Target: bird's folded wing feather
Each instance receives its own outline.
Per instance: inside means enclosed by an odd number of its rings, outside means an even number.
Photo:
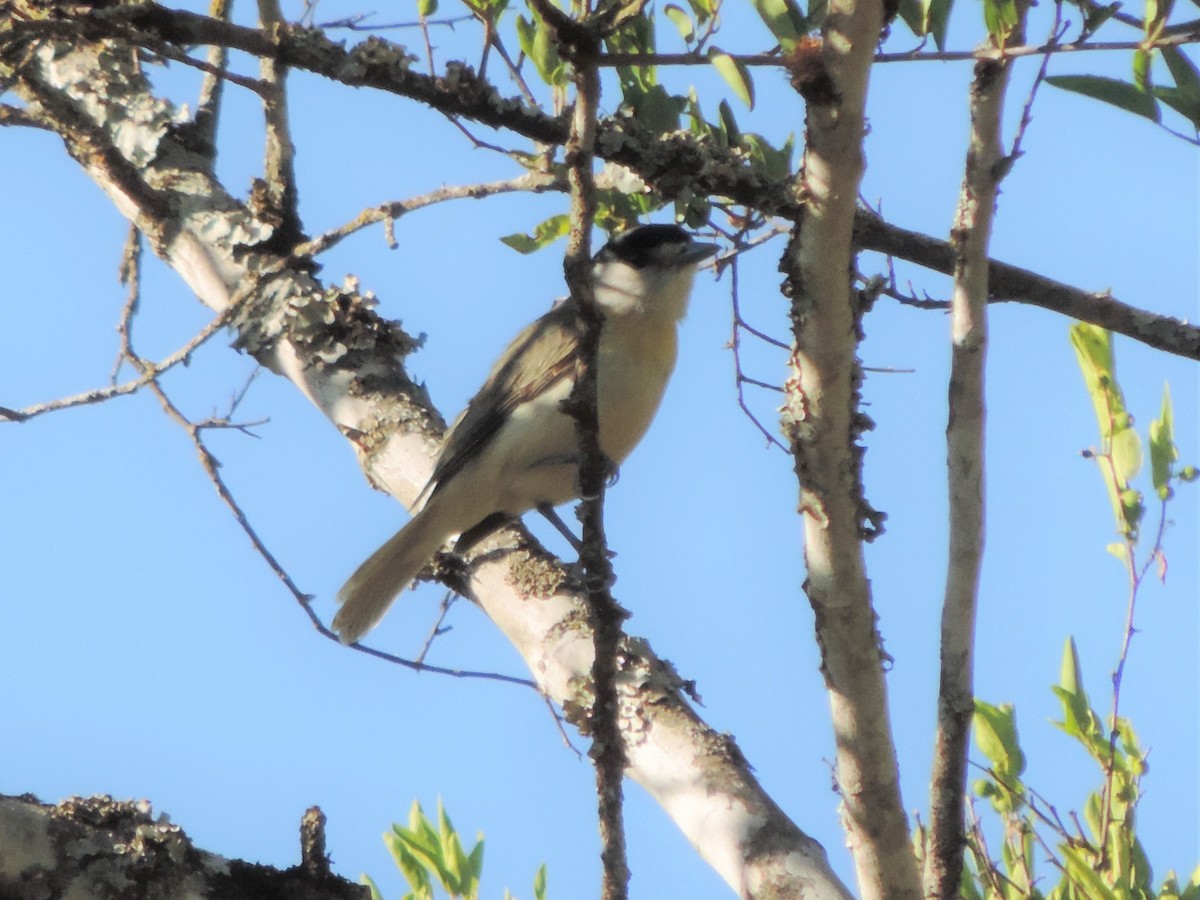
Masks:
[[[527,327],[513,342],[496,363],[484,384],[451,427],[426,491],[431,496],[480,454],[517,407],[542,393],[562,378],[574,378],[579,334],[578,318],[571,300],[559,305]]]

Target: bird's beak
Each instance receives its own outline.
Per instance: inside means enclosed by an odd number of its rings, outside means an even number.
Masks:
[[[681,256],[679,260],[680,264],[697,264],[706,259],[717,254],[719,247],[714,244],[701,244],[697,243],[687,248]]]

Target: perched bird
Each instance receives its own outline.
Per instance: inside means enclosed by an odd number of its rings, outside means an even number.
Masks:
[[[500,515],[516,516],[534,508],[556,506],[577,496],[578,447],[575,420],[560,407],[574,387],[581,332],[577,304],[570,298],[548,312],[520,333],[495,364],[484,384],[449,430],[430,481],[422,491],[414,517],[356,570],[338,594],[340,608],[332,624],[344,643],[354,643],[378,622],[394,598],[409,584],[446,541]],[[615,464],[620,464],[648,430],[676,361],[678,322],[684,317],[697,266],[717,251],[716,245],[697,243],[686,231],[674,225],[645,225],[633,229],[607,243],[594,257],[593,279],[595,299],[604,314],[596,365],[600,450]]]

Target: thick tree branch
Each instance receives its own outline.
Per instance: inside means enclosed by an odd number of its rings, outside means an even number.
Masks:
[[[797,86],[807,99],[807,143],[795,192],[805,211],[782,261],[792,301],[793,344],[782,423],[794,456],[804,530],[805,590],[813,608],[836,745],[836,774],[843,805],[844,823],[862,898],[920,898],[920,884],[899,787],[899,773],[888,714],[884,666],[861,546],[877,520],[862,495],[860,435],[867,422],[858,410],[861,371],[856,355],[860,331],[858,299],[852,289],[856,203],[864,166],[865,104],[872,55],[884,22],[883,4],[874,0],[831,0],[819,52],[814,49],[804,84]]]
[[[367,900],[369,889],[331,874],[324,850],[324,818],[319,809],[310,809],[301,824],[301,863],[286,870],[226,858],[196,848],[181,828],[161,816],[155,817],[145,802],[116,801],[109,797],[72,798],[52,807],[27,795],[19,797],[0,796],[0,895],[7,900],[40,900],[47,897],[119,897],[134,896],[163,898],[218,897],[228,900],[260,900],[267,897],[287,897],[296,900]]]
[[[178,119],[174,108],[154,99],[126,47],[72,41],[45,43],[16,83],[17,91],[59,132],[86,173],[108,194],[118,209],[152,239],[153,250],[179,274],[202,302],[217,310],[229,309],[244,286],[254,287],[253,296],[234,316],[239,345],[276,373],[288,378],[356,444],[369,478],[410,506],[428,477],[442,421],[404,371],[402,361],[412,341],[373,313],[368,302],[354,290],[322,286],[301,261],[271,248],[272,226],[249,213],[215,181],[205,159],[190,152],[170,125]],[[737,748],[702,722],[684,699],[679,678],[640,639],[629,638],[618,678],[629,773],[662,805],[701,854],[734,889],[747,896],[849,897],[819,846],[797,828],[761,788]],[[545,694],[571,712],[591,705],[585,690],[594,654],[585,603],[560,566],[519,529],[506,529],[478,545],[461,570],[443,576],[471,596],[516,646]],[[90,101],[86,109],[70,99],[85,92]]]
[[[988,270],[989,302],[1018,302],[1033,305],[1109,329],[1162,351],[1200,361],[1200,326],[1131,306],[1118,300],[1107,291],[1089,292],[1007,263],[990,260]],[[872,212],[860,210],[856,222],[856,238],[862,247],[912,262],[935,271],[950,275],[954,272],[954,249],[948,242],[886,223]]]

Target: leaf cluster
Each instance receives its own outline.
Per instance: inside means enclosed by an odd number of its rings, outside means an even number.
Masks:
[[[397,866],[410,888],[402,900],[433,900],[435,882],[453,900],[477,900],[482,872],[484,845],[482,834],[477,835],[476,842],[469,852],[465,851],[463,840],[451,822],[439,798],[436,826],[425,814],[418,801],[413,802],[407,827],[393,823],[392,832],[384,835],[384,840]],[[546,871],[544,863],[535,874],[533,886],[533,900],[546,900]],[[383,900],[383,895],[374,880],[364,874],[363,879],[370,891],[372,900]],[[516,900],[506,889],[504,893],[505,900]]]
[[[987,760],[986,775],[973,784],[974,794],[989,800],[1003,827],[999,860],[992,858],[982,828],[977,820],[968,834],[969,865],[964,866],[960,895],[969,900],[1011,900],[1018,897],[1039,900],[1200,900],[1200,867],[1183,886],[1171,871],[1156,888],[1148,858],[1137,835],[1136,809],[1141,795],[1141,779],[1148,771],[1146,755],[1129,720],[1118,716],[1111,730],[1105,728],[1083,685],[1078,654],[1073,638],[1066,639],[1059,683],[1052,688],[1062,704],[1062,721],[1054,723],[1084,749],[1099,769],[1101,785],[1089,794],[1082,806],[1082,822],[1074,812],[1065,818],[1024,781],[1025,757],[1021,749],[1014,707],[976,700],[974,728],[977,745]],[[1057,874],[1057,882],[1049,887],[1038,866],[1043,857]]]
[[[1097,449],[1085,451],[1084,455],[1096,460],[1111,503],[1117,528],[1125,542],[1109,546],[1110,551],[1129,566],[1146,508],[1144,493],[1135,486],[1144,464],[1143,441],[1135,427],[1135,419],[1127,408],[1124,395],[1118,380],[1111,333],[1097,326],[1078,322],[1071,330],[1071,340],[1099,426],[1100,444]],[[1159,417],[1151,422],[1147,433],[1151,460],[1150,474],[1154,493],[1163,504],[1173,497],[1175,483],[1196,481],[1196,466],[1175,467],[1180,455],[1174,440],[1174,417],[1169,387],[1164,385]]]

